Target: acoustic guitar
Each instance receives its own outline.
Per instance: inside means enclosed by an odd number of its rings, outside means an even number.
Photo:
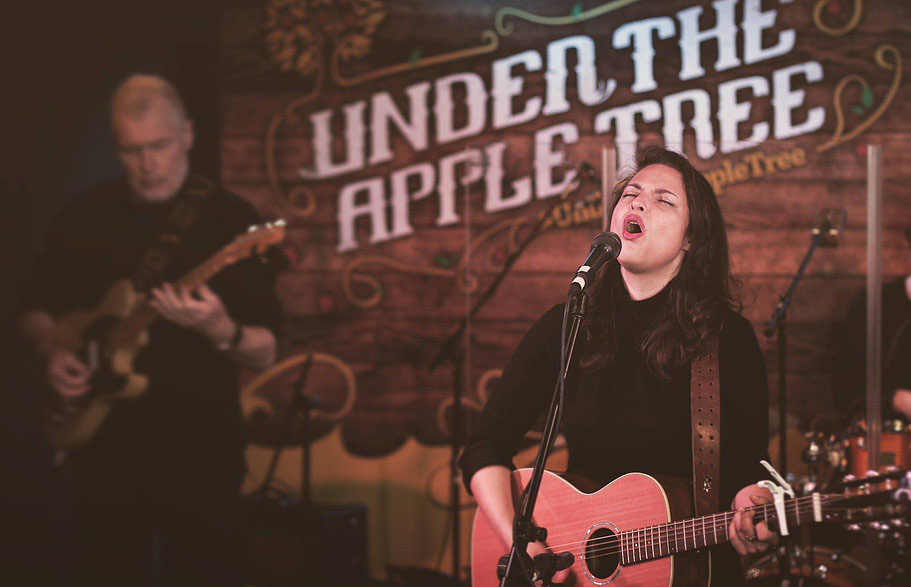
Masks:
[[[96,307],[89,310],[76,310],[57,319],[54,337],[58,347],[75,353],[93,370],[88,393],[74,400],[65,400],[52,391],[47,392],[43,407],[44,428],[50,442],[56,449],[74,449],[82,446],[94,436],[114,406],[119,402],[139,399],[148,388],[148,377],[133,370],[134,357],[148,342],[148,329],[160,316],[146,301],[145,294],[135,290],[128,278],[113,283]],[[192,290],[203,284],[224,268],[282,241],[285,236],[285,222],[281,220],[272,223],[252,226],[176,282],[177,286]]]
[[[575,480],[576,485],[550,472],[545,472],[533,516],[535,526],[546,528],[548,545],[554,554],[572,553],[573,561],[566,584],[583,586],[598,585],[650,587],[677,585],[707,585],[712,582],[709,575],[710,547],[729,541],[728,529],[735,513],[730,511],[688,519],[692,498],[688,483],[674,479],[659,480],[643,473],[630,473],[622,476],[597,491],[587,493],[576,487],[588,485],[584,480]],[[874,517],[911,516],[911,472],[896,471],[854,482],[840,493],[812,495],[785,500],[785,509],[788,528],[809,522],[857,521]],[[472,540],[472,587],[495,587],[499,585],[498,564],[506,549],[480,508],[475,515]],[[778,517],[773,503],[751,507],[754,522],[766,521],[777,528]],[[517,504],[520,493],[531,477],[531,469],[519,469],[512,474],[513,501]]]

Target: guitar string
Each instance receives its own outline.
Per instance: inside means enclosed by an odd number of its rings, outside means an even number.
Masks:
[[[656,541],[662,544],[661,540],[667,540],[668,545],[670,537],[678,538],[682,536],[686,542],[692,541],[691,536],[697,532],[696,538],[703,537],[707,538],[710,533],[708,529],[711,522],[707,519],[698,523],[693,518],[693,523],[687,527],[691,520],[687,520],[621,532],[623,536],[615,535],[601,539],[586,541],[601,549],[613,547],[620,543],[626,542],[626,548],[632,551],[656,546]],[[727,531],[729,524],[736,512],[724,512],[708,517],[715,521],[717,530],[717,518],[723,518],[723,532]],[[803,511],[809,515],[812,511],[812,506],[804,510],[793,508],[785,514],[790,518],[795,512]],[[569,543],[563,546],[571,546],[585,544],[584,542]],[[631,546],[637,541],[641,542],[640,546]],[[598,552],[597,550],[587,549],[588,553]],[[665,525],[665,529],[658,529]],[[827,511],[833,511],[829,507]],[[562,548],[559,546],[551,548]],[[633,535],[638,532],[638,536]]]
[[[594,545],[602,547],[619,543],[627,539],[634,539],[629,534],[635,532],[643,533],[642,538],[653,541],[686,535],[698,530],[702,531],[702,535],[708,535],[707,528],[713,525],[717,529],[719,518],[723,519],[723,532],[727,532],[729,524],[736,512],[729,511],[715,514],[701,518],[695,518],[625,531],[621,531],[620,535],[614,534],[608,537],[594,539],[586,541],[578,541],[551,546],[550,550],[579,546],[585,544]],[[786,504],[786,515],[790,518],[792,514],[813,513],[812,496],[793,499]],[[754,514],[768,507],[774,507],[772,504],[750,506],[744,510]],[[820,504],[826,503],[845,498],[839,494],[831,496],[820,496]],[[809,504],[809,508],[801,509],[804,504]],[[648,531],[652,535],[645,535]]]
[[[670,539],[673,534],[675,545],[679,544],[676,540],[682,536],[685,545],[683,550],[676,548],[676,552],[682,552],[695,549],[709,547],[709,536],[714,533],[708,531],[708,524],[695,525],[690,528],[683,528],[681,532],[676,528],[671,532],[663,532],[659,530],[644,529],[640,531],[638,536],[626,535],[617,544],[617,540],[605,541],[593,547],[585,547],[585,556],[590,560],[625,552],[630,554],[628,562],[639,562],[649,559],[656,558],[655,553],[657,549],[658,557],[670,555]],[[726,532],[728,527],[727,522],[734,517],[725,515],[723,528]],[[719,544],[730,539],[723,531],[724,540],[718,541]],[[701,537],[703,545],[697,545]],[[693,543],[693,548],[689,548],[689,543]]]
[[[658,545],[658,556],[655,555],[655,544],[642,544],[635,547],[630,547],[628,543],[625,550],[631,554],[625,561],[621,558],[620,564],[629,565],[665,557],[674,554],[669,551],[665,553],[660,545]],[[591,552],[587,551],[585,560],[589,561],[607,556],[615,556],[623,551],[623,546],[619,549],[603,548]],[[580,565],[584,560],[580,558],[576,560]],[[695,548],[696,550],[707,547],[707,544],[703,546]],[[649,548],[651,548],[651,554],[649,554]],[[677,553],[686,551],[677,551]]]
[[[585,560],[590,561],[607,556],[615,556],[621,554],[621,564],[633,564],[664,557],[674,554],[714,546],[714,544],[708,544],[709,540],[705,540],[703,545],[692,548],[688,546],[683,550],[670,551],[669,544],[666,553],[664,544],[643,543],[632,547],[628,539],[626,544],[619,547],[602,546],[596,549],[586,549]],[[698,538],[707,534],[697,534],[694,541],[698,543]],[[624,552],[628,555],[624,560],[622,556]]]
[[[623,531],[620,533],[642,531],[652,528],[663,526],[670,528],[688,524],[700,518],[692,518],[673,522],[667,522],[657,525]],[[578,545],[585,542],[592,543],[601,542],[607,540],[616,539],[616,534],[612,537],[606,537],[603,539],[595,539],[587,541],[580,541],[558,545],[550,546],[551,549]],[[736,512],[728,511],[730,512],[721,512],[705,517],[701,525],[705,526],[709,524],[708,519],[710,518],[714,520],[720,516],[733,516]],[[799,500],[813,499],[811,495],[806,498],[799,498],[789,501],[786,505],[786,511],[795,510],[800,506],[795,503]],[[746,509],[752,512],[756,512],[766,506],[762,505],[754,505]],[[841,496],[821,496],[821,500],[828,501],[841,498]],[[563,527],[570,525],[566,524]]]
[[[636,560],[627,560],[626,564],[637,563],[664,557],[677,553],[705,548],[729,541],[729,536],[724,540],[710,544],[708,538],[712,533],[704,526],[685,529],[683,533],[687,541],[697,545],[699,538],[703,538],[703,545],[692,548],[686,547],[682,550],[678,550],[674,553],[670,553],[670,532],[656,537],[647,533],[642,534],[642,542],[632,545],[635,538],[627,537],[625,541],[621,540],[620,547],[615,544],[601,544],[595,548],[586,548],[585,554],[587,560],[595,559],[618,554],[624,551],[631,553],[631,558]],[[680,534],[674,533],[675,540]],[[805,511],[810,514],[811,509]],[[657,549],[658,555],[654,555]]]

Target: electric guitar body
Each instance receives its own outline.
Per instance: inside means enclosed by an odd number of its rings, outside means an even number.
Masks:
[[[134,358],[148,342],[147,330],[140,331],[134,339],[109,349],[105,358],[101,356],[104,351],[100,342],[106,338],[112,327],[123,322],[144,300],[144,296],[136,292],[128,279],[116,281],[97,305],[90,310],[76,310],[58,319],[55,330],[55,340],[58,347],[79,355],[94,371],[90,379],[90,391],[82,398],[68,402],[53,397],[44,402],[45,431],[52,445],[58,448],[71,448],[83,445],[92,438],[111,410],[119,401],[139,399],[146,390],[149,382],[147,376],[133,372]]]

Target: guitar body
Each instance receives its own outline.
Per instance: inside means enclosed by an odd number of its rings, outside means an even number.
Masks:
[[[52,445],[62,450],[80,447],[93,437],[115,404],[120,401],[138,399],[148,388],[148,377],[133,372],[134,357],[148,342],[148,333],[144,330],[127,340],[108,346],[104,342],[113,327],[135,311],[144,298],[134,290],[129,280],[123,279],[112,285],[100,303],[90,310],[77,310],[58,319],[54,338],[59,347],[72,352],[97,369],[90,382],[91,388],[84,398],[66,403],[53,395],[44,403],[45,432]]]
[[[552,473],[545,472],[534,513],[534,524],[547,529],[547,542],[555,552],[570,551],[575,557],[567,585],[654,586],[683,585],[708,585],[708,551],[685,553],[628,565],[621,565],[619,556],[597,556],[598,541],[603,542],[616,532],[667,523],[690,515],[692,501],[688,485],[681,480],[665,479],[660,482],[653,477],[639,473],[626,474],[595,492],[585,493],[576,486],[591,489],[590,484],[578,480],[575,485]],[[496,587],[499,583],[496,570],[498,559],[509,552],[479,509],[474,520],[472,543],[472,587]],[[531,476],[531,469],[520,469],[512,474],[513,502],[517,503],[520,494]]]

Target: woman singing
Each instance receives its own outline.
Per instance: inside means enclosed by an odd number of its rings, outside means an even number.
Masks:
[[[639,154],[635,173],[617,185],[610,230],[621,236],[622,249],[617,262],[601,268],[590,288],[588,309],[568,378],[562,427],[569,453],[568,472],[584,476],[601,486],[630,471],[692,480],[690,417],[690,369],[692,358],[718,335],[721,405],[720,493],[722,508],[742,509],[769,499],[768,492],[755,484],[766,475],[758,460],[766,458],[768,413],[766,379],[762,355],[750,323],[734,310],[726,234],[718,202],[709,183],[681,154],[652,147]],[[524,435],[547,408],[559,370],[562,304],[545,313],[522,339],[482,413],[475,422],[461,462],[465,480],[502,544],[504,554],[512,540],[513,505],[510,495],[510,468]],[[778,539],[763,523],[754,526],[750,516],[737,513],[729,526],[730,544],[713,548],[712,584],[730,585],[744,582],[735,551],[741,555],[764,551]],[[546,545],[534,541],[527,550],[532,557],[547,550]],[[566,570],[554,577],[563,581]]]

